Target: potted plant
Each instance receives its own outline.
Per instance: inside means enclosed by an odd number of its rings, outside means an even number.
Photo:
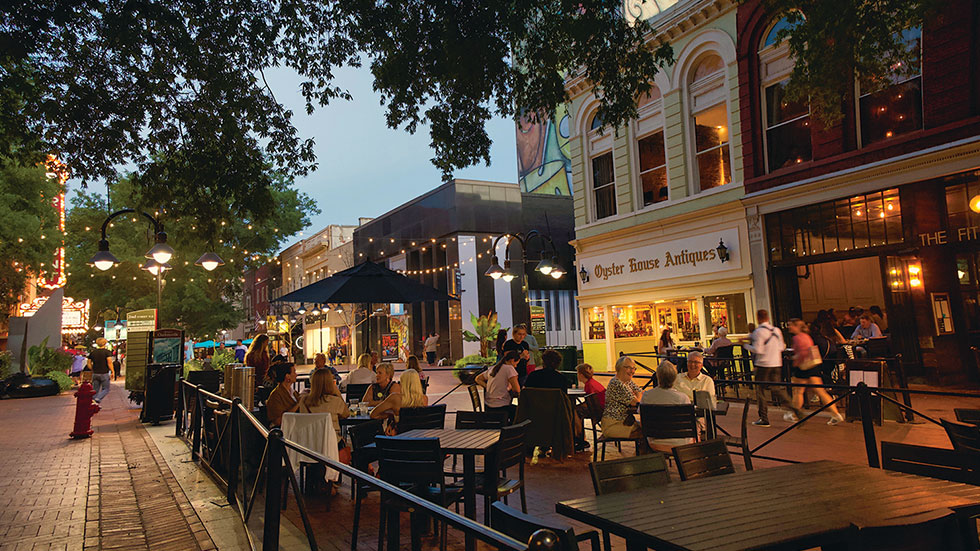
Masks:
[[[471,324],[474,330],[470,331],[464,330],[462,334],[465,342],[478,342],[480,346],[480,353],[466,356],[455,362],[454,373],[459,380],[465,384],[473,384],[477,375],[487,367],[493,365],[496,361],[496,352],[493,348],[494,339],[501,328],[495,313],[491,312],[485,315],[478,317],[471,313]]]

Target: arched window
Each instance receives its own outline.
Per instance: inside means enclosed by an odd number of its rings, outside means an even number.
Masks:
[[[703,55],[694,65],[688,76],[690,99],[690,110],[693,127],[696,181],[695,186],[696,191],[703,191],[730,183],[732,179],[731,170],[729,127],[726,97],[727,91],[725,84],[725,65],[721,57],[712,52]]]
[[[668,200],[668,187],[662,104],[662,96],[659,88],[655,84],[649,92],[643,95],[638,102],[638,116],[636,126],[636,138],[641,207]]]
[[[886,78],[887,82],[875,82],[868,79],[858,79],[861,92],[859,103],[861,144],[865,145],[884,140],[922,128],[922,97],[921,52],[921,28],[914,28],[903,32],[900,38],[914,57],[909,66],[896,62],[894,72]]]
[[[615,215],[617,211],[615,185],[615,175],[613,159],[612,137],[611,132],[602,132],[603,121],[599,115],[595,114],[591,118],[587,135],[588,156],[590,160],[591,176],[590,184],[591,188],[592,209],[593,221]]]
[[[786,97],[786,86],[794,65],[787,41],[776,41],[780,31],[794,27],[786,17],[773,24],[762,43],[759,53],[760,63],[762,106],[762,121],[766,171],[770,172],[807,161],[812,159],[810,119],[809,102],[789,101]]]

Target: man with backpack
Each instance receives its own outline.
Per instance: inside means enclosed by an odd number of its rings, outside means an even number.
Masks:
[[[750,334],[751,344],[745,347],[753,354],[754,376],[756,382],[782,382],[782,353],[786,346],[781,330],[770,323],[769,313],[765,310],[758,310],[757,315],[758,327]],[[764,393],[766,386],[760,385],[755,387],[758,405],[759,419],[753,422],[753,426],[767,427],[771,426],[768,417],[768,403]],[[792,401],[783,386],[768,386],[773,395],[788,407],[792,407]],[[803,418],[802,412],[793,408],[797,418]],[[788,412],[783,417],[788,420],[792,419],[792,414]]]

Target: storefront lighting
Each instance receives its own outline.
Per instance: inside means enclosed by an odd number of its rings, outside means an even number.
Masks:
[[[322,313],[325,314],[329,313],[331,310],[331,306],[327,303],[322,309]],[[339,313],[343,312],[338,307],[338,313]]]
[[[339,314],[343,314],[344,312],[343,306],[340,304],[338,304],[336,308],[336,312]]]
[[[922,281],[920,276],[921,272],[921,266],[917,265],[909,265],[908,270],[910,276],[909,283],[910,287],[914,288],[918,288],[922,286]]]
[[[304,303],[301,303],[300,307],[297,309],[297,313],[301,315],[306,315],[304,314],[308,311],[307,310]]]
[[[504,274],[504,270],[499,264],[498,258],[495,254],[492,258],[491,265],[485,273],[485,274],[493,279],[500,279]]]
[[[582,266],[579,272],[579,277],[583,284],[588,282],[589,280],[589,274],[585,268],[586,267]]]
[[[972,211],[976,213],[980,213],[980,193],[972,197],[969,202],[969,207]]]
[[[316,305],[314,305],[314,306],[310,313],[314,316],[318,316],[320,313],[319,307]]]
[[[720,239],[718,247],[716,248],[718,255],[719,260],[723,263],[728,261],[730,258],[729,250],[728,249],[723,242],[724,241]]]

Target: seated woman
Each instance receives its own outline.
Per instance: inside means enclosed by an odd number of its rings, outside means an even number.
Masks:
[[[667,405],[690,404],[691,400],[683,393],[674,387],[678,375],[675,366],[669,362],[663,361],[658,367],[656,372],[658,387],[645,391],[639,403],[646,404]],[[673,447],[690,443],[692,439],[682,438],[658,439],[650,438],[649,443],[650,447],[658,451],[669,453]]]
[[[400,392],[391,394],[377,405],[370,413],[370,417],[374,419],[386,419],[393,418],[396,422],[401,408],[418,407],[424,407],[428,405],[428,398],[422,392],[421,382],[417,370],[407,370],[401,374],[400,383]],[[381,364],[377,367],[380,374],[382,366],[391,364]]]
[[[311,387],[309,393],[300,397],[296,410],[300,413],[328,413],[332,414],[333,427],[337,435],[338,443],[342,444],[339,420],[349,417],[350,411],[336,384],[336,380],[328,369],[316,369],[310,377]]]
[[[295,411],[297,401],[292,387],[296,379],[296,372],[293,362],[279,362],[270,366],[269,371],[277,384],[266,401],[268,422],[270,427],[277,427],[281,425],[282,417],[285,412]]]
[[[516,369],[521,360],[521,354],[515,350],[508,350],[501,354],[496,365],[488,371],[483,372],[477,376],[475,382],[485,389],[485,411],[490,412],[506,411],[508,415],[508,424],[513,422],[516,412],[516,407],[512,403],[513,397],[519,396],[521,388],[519,382],[518,374]]]
[[[401,393],[400,384],[393,380],[394,373],[394,369],[391,363],[381,363],[376,366],[376,382],[371,384],[366,391],[361,401],[366,402],[371,406],[376,406],[386,399],[391,395]]]
[[[641,397],[640,389],[632,380],[636,367],[634,362],[629,356],[622,356],[617,360],[615,367],[616,375],[608,384],[605,395],[605,408],[601,422],[603,437],[614,438],[628,438],[636,441],[636,454],[646,453],[650,450],[643,436],[640,424],[630,409],[637,405]]]

